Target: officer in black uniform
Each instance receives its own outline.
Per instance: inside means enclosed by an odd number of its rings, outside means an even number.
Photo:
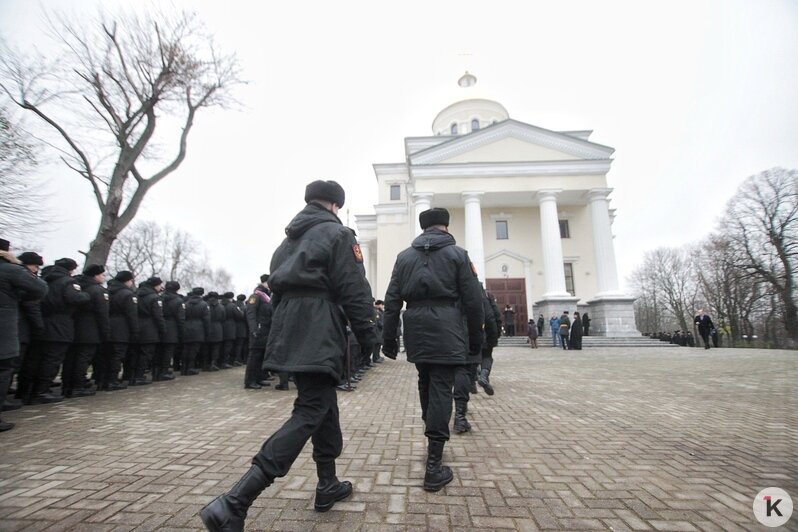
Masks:
[[[105,355],[100,353],[100,346],[107,342],[110,336],[109,296],[105,286],[105,269],[103,265],[91,264],[86,267],[81,275],[75,277],[83,292],[90,296],[90,302],[76,311],[74,315],[75,329],[74,342],[65,359],[62,378],[64,397],[81,397],[94,395],[95,391],[87,385],[86,372],[90,364],[94,364],[95,377],[99,379],[103,364],[100,359]]]
[[[245,365],[247,360],[248,334],[248,325],[245,313],[246,301],[247,297],[243,294],[239,294],[234,302],[240,311],[235,313],[236,331],[236,337],[234,347],[234,358],[233,365],[238,366]]]
[[[496,338],[489,341],[483,344],[480,367],[480,372],[478,376],[478,381],[481,386],[490,397],[495,393],[495,391],[489,379],[493,364],[492,351],[498,344],[498,339],[501,335],[502,327],[502,318],[495,300],[491,294],[485,292],[490,305],[490,316],[486,316],[486,328],[489,328],[488,321],[493,319],[497,332]],[[476,385],[474,384],[472,388],[472,393],[476,393]]]
[[[192,376],[199,373],[195,366],[202,346],[208,337],[210,326],[210,310],[208,304],[201,298],[205,290],[201,287],[194,287],[186,299],[185,306],[185,315],[186,319],[184,328],[183,345],[182,375]]]
[[[318,476],[314,508],[321,512],[331,509],[335,502],[348,497],[352,491],[352,483],[339,481],[336,476],[335,461],[343,447],[335,387],[343,369],[346,336],[345,325],[347,317],[361,344],[371,346],[375,343],[371,289],[365,277],[363,257],[352,230],[342,225],[337,213],[345,198],[344,190],[335,181],[315,181],[307,186],[305,195],[306,207],[295,216],[286,229],[287,237],[273,255],[269,285],[273,291],[274,315],[266,353],[266,368],[293,373],[298,392],[291,418],[263,444],[250,469],[230,491],[214,500],[199,513],[208,530],[242,530],[247,510],[257,496],[278,477],[286,475],[307,441],[311,438]],[[307,319],[313,317],[313,327],[308,327]]]
[[[31,373],[32,361],[38,360],[39,348],[37,344],[42,336],[44,329],[44,324],[41,312],[41,299],[26,299],[19,302],[19,355],[15,361],[15,370],[18,371],[16,398],[23,403],[29,401],[33,388],[34,377]],[[35,252],[23,252],[17,258],[28,271],[32,274],[34,278],[38,279],[39,268],[44,264],[43,258]],[[45,282],[39,279],[40,283],[46,286]]]
[[[477,375],[477,367],[483,360],[482,356],[485,350],[498,344],[498,334],[497,323],[494,317],[491,301],[487,293],[483,291],[482,305],[485,321],[482,338],[482,348],[480,353],[468,353],[465,365],[457,367],[454,388],[455,415],[454,428],[457,433],[469,432],[472,428],[466,416],[472,387],[476,385]]]
[[[249,353],[245,375],[244,384],[246,389],[259,389],[270,384],[262,379],[262,367],[265,354],[266,344],[271,327],[273,308],[272,308],[270,291],[267,284],[269,275],[265,274],[260,277],[261,281],[247,301],[245,309],[245,314],[250,332]]]
[[[476,355],[481,352],[484,317],[481,288],[476,271],[465,250],[455,245],[455,240],[448,231],[449,213],[446,209],[434,208],[420,213],[419,222],[424,232],[415,239],[410,247],[398,255],[385,298],[383,353],[394,360],[398,353],[397,330],[403,301],[408,303],[403,317],[405,341],[408,361],[416,364],[422,415],[426,425],[425,434],[428,439],[428,452],[424,485],[424,490],[437,491],[454,479],[451,469],[442,465],[443,447],[448,440],[452,406],[452,393],[456,367],[464,365],[468,354]]]
[[[106,365],[99,378],[98,386],[99,390],[114,391],[128,388],[119,378],[123,363],[130,369],[133,353],[130,344],[135,344],[138,338],[139,331],[138,298],[133,290],[134,276],[132,272],[123,270],[118,272],[114,278],[108,282],[110,326],[110,342]]]
[[[56,376],[67,352],[74,339],[74,326],[73,315],[79,307],[90,303],[91,298],[87,293],[83,292],[80,285],[72,275],[78,264],[72,258],[63,258],[56,261],[44,276],[49,288],[47,295],[42,301],[42,313],[45,325],[41,350],[41,358],[36,373],[33,396],[31,400],[33,404],[59,402],[64,398],[50,394],[50,384]]]
[[[222,346],[224,335],[224,325],[226,318],[226,312],[223,306],[219,300],[218,292],[212,291],[207,294],[207,302],[210,312],[210,326],[207,339],[206,338],[207,352],[204,369],[211,371],[218,371],[222,365]]]
[[[166,332],[166,325],[163,312],[163,301],[160,295],[164,284],[160,278],[154,276],[141,283],[137,292],[138,299],[139,331],[136,354],[132,368],[132,373],[129,383],[131,385],[149,385],[152,381],[146,378],[145,373],[151,366],[157,355],[161,341],[164,337]]]
[[[234,367],[234,349],[236,337],[236,314],[240,313],[240,309],[236,306],[234,301],[235,295],[233,292],[225,292],[221,303],[225,311],[225,320],[223,323],[223,337],[221,363],[220,369],[228,369]]]
[[[162,339],[159,352],[154,356],[152,376],[154,381],[170,380],[174,379],[174,375],[170,368],[182,338],[185,321],[185,305],[182,298],[178,293],[181,285],[176,281],[168,281],[161,296],[163,301],[163,314],[165,322],[165,333]]]

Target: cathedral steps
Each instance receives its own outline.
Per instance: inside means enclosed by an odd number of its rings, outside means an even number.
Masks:
[[[664,342],[641,335],[638,337],[617,337],[587,336],[583,337],[582,342],[583,349],[594,347],[678,347],[677,345]],[[526,336],[503,337],[499,339],[499,347],[518,347],[529,348]],[[538,338],[538,347],[552,347],[552,341],[551,334],[545,334]]]

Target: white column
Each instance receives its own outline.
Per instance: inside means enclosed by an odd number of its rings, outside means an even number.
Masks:
[[[484,192],[463,192],[462,197],[464,201],[465,211],[465,247],[469,254],[469,256],[477,271],[480,282],[485,282],[485,267],[481,202],[481,197]]]
[[[538,191],[537,196],[539,201],[541,230],[541,242],[544,267],[545,287],[544,299],[550,298],[571,297],[566,290],[562,248],[556,199],[560,190],[549,189]]]
[[[415,210],[415,216],[412,227],[415,229],[413,233],[414,235],[418,235],[422,233],[419,223],[419,217],[420,213],[431,208],[431,202],[433,195],[432,193],[414,193],[413,195]]]
[[[363,259],[363,263],[365,271],[366,277],[373,290],[373,282],[371,266],[371,253],[370,246],[368,241],[361,241],[359,244]]]
[[[528,318],[534,318],[533,311],[533,294],[532,285],[533,281],[531,263],[529,260],[523,262],[524,271],[525,287],[525,292],[527,304],[527,310]]]
[[[587,197],[590,208],[598,289],[597,297],[622,295],[618,288],[618,280],[610,218],[608,196],[612,189],[606,188],[596,188],[588,191]]]

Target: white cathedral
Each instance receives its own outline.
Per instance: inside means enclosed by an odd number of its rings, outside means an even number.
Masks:
[[[442,110],[432,122],[433,136],[404,138],[405,161],[373,165],[378,185],[378,200],[374,214],[355,216],[366,273],[377,299],[381,299],[388,285],[396,257],[420,231],[417,214],[432,207],[443,207],[451,211],[450,230],[458,245],[466,249],[484,286],[496,299],[501,311],[508,304],[514,308],[516,334],[524,335],[528,318],[559,316],[564,310],[586,312],[591,316],[591,335],[619,337],[640,335],[635,326],[633,299],[619,290],[611,224],[614,214],[609,204],[606,175],[612,163],[613,148],[589,141],[591,131],[553,131],[512,119],[506,109],[497,101],[476,97],[476,78],[467,72],[458,81],[463,98]]]

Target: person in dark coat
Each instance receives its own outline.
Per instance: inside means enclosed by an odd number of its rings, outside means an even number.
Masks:
[[[270,384],[263,379],[262,369],[268,337],[271,327],[273,311],[268,283],[269,275],[265,274],[260,277],[261,281],[247,301],[245,309],[245,315],[250,333],[249,352],[244,381],[245,389],[259,389]]]
[[[504,322],[505,336],[515,336],[515,311],[511,305],[507,304],[503,310],[504,318]]]
[[[375,309],[375,320],[378,343],[374,346],[374,350],[371,356],[373,363],[380,363],[384,361],[384,357],[380,356],[380,351],[382,343],[383,330],[384,326],[384,302],[381,300],[377,300],[374,305]]]
[[[591,319],[589,316],[587,312],[585,312],[582,316],[582,321],[584,332],[584,336],[589,336],[589,332]]]
[[[561,343],[563,350],[569,349],[569,339],[568,341],[571,326],[571,322],[568,311],[563,311],[563,313],[559,319],[559,335]]]
[[[705,314],[703,309],[699,309],[697,314],[694,319],[694,322],[702,339],[705,349],[710,349],[710,336],[715,329],[714,325],[710,317],[706,314]]]
[[[185,320],[183,340],[183,346],[182,375],[191,376],[199,373],[195,366],[201,347],[206,341],[210,332],[210,307],[203,299],[204,289],[200,287],[194,287],[185,301]]]
[[[582,350],[583,322],[578,311],[574,313],[574,317],[571,325],[570,332],[570,349],[577,350]]]
[[[305,195],[306,207],[295,216],[286,229],[287,237],[272,256],[269,285],[273,291],[274,314],[267,344],[265,365],[269,370],[293,372],[298,392],[291,418],[263,444],[250,469],[231,491],[214,500],[199,513],[208,530],[242,530],[248,508],[265,487],[288,472],[307,441],[311,438],[318,477],[314,509],[323,513],[351,494],[353,485],[336,477],[335,460],[340,455],[343,444],[337,404],[336,387],[343,365],[346,336],[345,325],[348,318],[361,344],[372,346],[375,342],[371,289],[365,277],[363,257],[352,230],[342,225],[336,213],[344,203],[344,190],[334,181],[315,181],[307,186]],[[313,327],[308,327],[308,317],[313,318]]]
[[[395,360],[399,348],[395,340],[403,301],[408,303],[403,317],[404,337],[408,361],[415,364],[418,372],[418,388],[428,447],[424,489],[430,491],[439,491],[454,478],[451,469],[442,465],[442,456],[445,443],[449,438],[449,424],[452,412],[452,393],[456,368],[466,363],[468,355],[476,356],[482,352],[482,331],[485,320],[483,308],[483,295],[476,271],[465,250],[457,246],[455,240],[448,231],[449,213],[446,209],[434,208],[422,212],[419,217],[420,226],[424,232],[413,240],[411,246],[398,255],[385,297],[384,336],[383,354]]]
[[[471,431],[471,425],[467,418],[468,406],[471,388],[477,381],[477,368],[482,361],[482,352],[476,353],[469,352],[466,358],[466,364],[457,367],[453,392],[455,408],[454,427],[455,432],[462,433]],[[495,346],[498,342],[498,329],[491,304],[491,300],[487,293],[483,291],[483,298],[482,303],[485,322],[482,338],[482,350]]]
[[[486,317],[486,323],[492,316],[497,332],[495,338],[486,344],[483,344],[480,367],[477,383],[483,388],[487,395],[492,396],[495,390],[490,382],[490,375],[493,365],[493,359],[492,354],[493,350],[498,344],[498,339],[501,335],[502,325],[502,317],[493,295],[487,294],[491,316]],[[471,393],[476,393],[475,385]]]
[[[77,280],[71,274],[77,267],[77,263],[68,257],[57,260],[44,276],[49,288],[47,295],[42,301],[42,314],[45,325],[41,350],[41,358],[36,373],[33,395],[31,399],[32,404],[59,402],[63,397],[51,395],[50,385],[56,376],[68,350],[74,340],[75,333],[73,315],[81,307],[90,303],[92,297],[83,291]]]
[[[126,389],[127,385],[120,381],[120,372],[124,363],[130,369],[133,356],[131,345],[137,343],[139,331],[138,298],[133,290],[134,276],[132,272],[124,270],[118,272],[114,278],[108,282],[110,326],[110,342],[107,363],[99,377],[98,388],[107,391]]]
[[[10,252],[10,243],[4,239],[0,239],[0,332],[0,397],[0,401],[5,400],[11,381],[15,364],[15,360],[19,355],[19,305],[21,301],[34,301],[45,297],[48,291],[48,285],[43,281],[39,279],[30,271],[21,265],[20,261]],[[0,432],[10,430],[15,425],[0,421]]]
[[[538,336],[542,338],[545,325],[545,321],[543,316],[541,312],[537,321],[538,335]]]
[[[15,397],[19,400],[19,404],[29,401],[33,390],[34,375],[32,373],[33,361],[38,361],[40,350],[38,346],[44,331],[44,323],[41,312],[41,299],[28,299],[19,302],[19,355],[15,360],[15,372],[17,372],[17,389]],[[39,269],[44,263],[43,258],[35,252],[23,252],[17,257],[22,264],[35,278],[39,279]],[[46,284],[42,279],[42,283]]]
[[[235,314],[236,332],[236,336],[234,348],[234,361],[233,365],[238,366],[245,365],[247,360],[248,349],[248,325],[245,313],[247,296],[243,294],[239,294],[234,302],[240,311]]]
[[[90,296],[90,301],[74,313],[75,334],[74,341],[65,358],[62,377],[63,387],[63,394],[66,398],[91,396],[95,394],[85,376],[90,363],[95,362],[95,374],[99,379],[102,364],[98,358],[100,346],[108,342],[110,335],[109,296],[105,286],[105,269],[103,265],[91,264],[86,267],[81,275],[75,277],[82,291]]]
[[[225,292],[222,297],[221,303],[225,311],[225,320],[223,323],[223,337],[221,363],[220,369],[228,369],[234,367],[234,349],[236,338],[236,314],[241,312],[234,302],[235,294],[232,292]]]
[[[170,380],[174,379],[174,375],[170,368],[177,353],[177,349],[182,340],[185,321],[185,305],[182,297],[178,293],[181,285],[176,281],[168,281],[161,296],[163,301],[163,314],[165,322],[165,333],[162,339],[159,352],[155,356],[152,373],[154,381]]]
[[[538,329],[536,323],[530,318],[527,325],[527,334],[528,340],[531,348],[537,348]]]
[[[219,299],[219,294],[214,291],[208,293],[207,298],[207,302],[210,312],[210,326],[207,339],[207,358],[206,362],[207,366],[203,368],[209,371],[218,371],[222,365],[222,345],[224,337],[224,325],[226,318],[226,311]]]
[[[154,276],[141,283],[137,291],[139,322],[139,333],[137,341],[135,356],[129,383],[131,385],[150,385],[152,381],[147,379],[145,375],[146,371],[152,368],[152,364],[158,354],[160,344],[166,333],[166,325],[163,309],[163,301],[160,295],[163,289],[163,281],[158,277]]]

